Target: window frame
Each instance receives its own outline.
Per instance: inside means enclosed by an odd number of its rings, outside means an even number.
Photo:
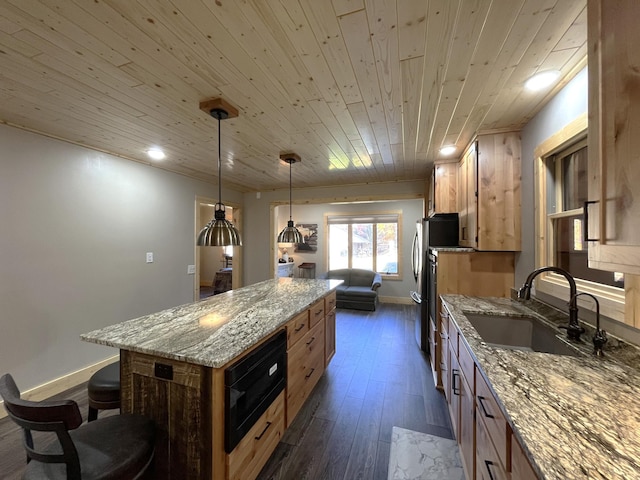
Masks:
[[[553,243],[553,225],[552,218],[574,215],[582,209],[575,209],[552,214],[548,214],[547,204],[549,196],[549,188],[546,162],[552,156],[566,149],[573,144],[587,138],[587,115],[583,114],[561,130],[545,140],[534,149],[535,167],[535,193],[534,197],[536,218],[535,264],[537,268],[555,263]],[[576,279],[577,291],[589,293],[597,297],[600,303],[601,314],[612,319],[624,322],[625,291],[623,289],[580,279]],[[564,276],[551,272],[544,272],[536,278],[536,290],[564,302],[569,301],[569,287]],[[579,308],[595,312],[595,303],[591,299],[580,297],[578,300]],[[557,203],[562,200],[555,190],[553,197]]]
[[[381,211],[379,212],[351,213],[347,214],[335,213],[328,213],[324,215],[325,230],[327,239],[326,260],[327,269],[330,264],[330,244],[331,240],[330,229],[331,224],[330,219],[335,218],[340,218],[352,221],[339,222],[335,222],[336,224],[341,223],[350,225],[371,223],[374,225],[373,246],[373,265],[376,266],[377,250],[377,230],[374,226],[378,223],[394,223],[387,221],[391,215],[396,217],[397,231],[397,273],[392,273],[378,272],[385,280],[402,280],[402,260],[403,256],[402,239],[402,211]],[[349,268],[352,268],[351,258],[353,253],[352,228],[348,228],[348,243],[347,247],[348,253],[348,262]],[[354,221],[361,218],[372,219],[372,222]],[[378,219],[381,221],[374,221]]]

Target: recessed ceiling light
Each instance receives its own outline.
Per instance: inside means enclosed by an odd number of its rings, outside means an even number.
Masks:
[[[525,82],[525,88],[531,91],[538,91],[543,89],[549,86],[555,82],[560,76],[560,72],[556,70],[548,70],[536,74],[530,78]]]
[[[166,155],[161,149],[157,148],[152,148],[148,150],[147,149],[147,153],[150,158],[156,160],[160,160],[165,159]]]
[[[456,152],[456,146],[454,145],[448,145],[440,148],[439,153],[440,151],[440,154],[447,156],[452,154]]]

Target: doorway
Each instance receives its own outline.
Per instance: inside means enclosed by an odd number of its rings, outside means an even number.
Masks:
[[[194,291],[194,301],[209,297],[242,286],[242,260],[241,255],[242,247],[196,247],[195,260]],[[196,197],[195,206],[195,228],[194,244],[199,232],[214,216],[216,200],[204,197]],[[226,205],[226,218],[234,223],[242,234],[241,209],[236,205]]]

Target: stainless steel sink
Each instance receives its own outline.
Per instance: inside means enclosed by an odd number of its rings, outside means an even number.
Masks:
[[[505,316],[465,313],[466,317],[486,343],[492,346],[509,349],[516,349],[554,354],[579,356],[580,352],[561,337],[562,333],[534,317],[510,316]]]

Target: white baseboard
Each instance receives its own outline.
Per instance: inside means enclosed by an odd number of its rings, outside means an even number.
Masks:
[[[26,391],[21,392],[21,398],[25,400],[38,401],[44,400],[52,396],[63,392],[68,389],[87,381],[97,371],[105,366],[115,362],[119,360],[119,355],[116,355],[90,366],[55,379]],[[6,409],[0,408],[0,419],[7,416]],[[0,405],[4,405],[1,400]]]
[[[379,302],[381,303],[400,304],[404,304],[408,305],[415,304],[413,301],[409,296],[405,297],[389,297],[379,296]]]

